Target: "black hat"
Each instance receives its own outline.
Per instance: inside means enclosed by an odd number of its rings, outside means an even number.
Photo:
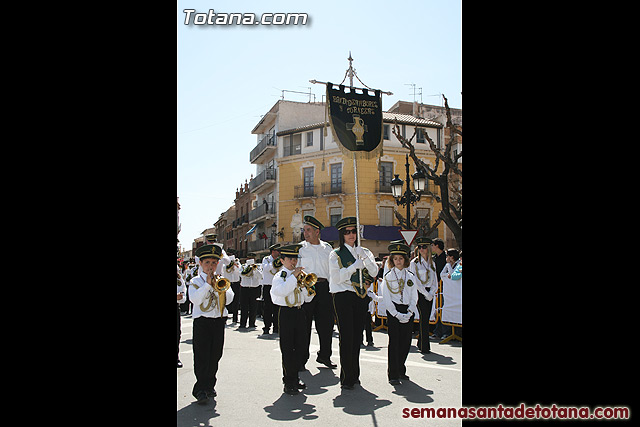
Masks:
[[[214,242],[217,236],[216,234],[209,234],[205,235],[205,238],[208,243],[210,242]]]
[[[431,244],[432,242],[431,238],[423,236],[421,237],[417,237],[416,240],[416,244],[419,245]]]
[[[222,255],[222,249],[219,245],[208,244],[200,247],[195,250],[194,256],[197,256],[201,260],[210,257],[212,257],[216,259],[220,259]]]
[[[300,244],[293,244],[291,245],[283,246],[279,248],[279,250],[282,256],[294,257],[298,257],[298,255],[299,249],[303,246]]]
[[[349,226],[357,226],[357,221],[356,217],[344,217],[337,222],[336,227],[339,231]]]
[[[314,217],[309,215],[305,215],[307,216],[304,216],[303,223],[311,226],[316,228],[320,230],[324,228],[324,225],[318,220]]]
[[[275,250],[279,251],[280,249],[281,244],[277,243],[276,244],[269,246],[269,250],[271,251]]]
[[[408,256],[410,251],[410,247],[405,244],[401,243],[394,243],[396,244],[391,244],[388,246],[388,250],[390,254],[390,255],[399,254],[407,255]]]

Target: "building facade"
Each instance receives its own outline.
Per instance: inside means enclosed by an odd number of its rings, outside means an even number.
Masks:
[[[255,230],[249,236],[248,247],[258,255],[265,253],[268,246],[274,242],[289,243],[301,241],[302,218],[306,215],[313,215],[327,227],[322,232],[322,239],[337,244],[338,236],[335,225],[341,217],[356,215],[353,158],[342,154],[329,128],[325,128],[325,103],[305,103],[280,100],[264,116],[252,131],[257,137],[257,144],[249,155],[251,163],[256,164],[256,175],[249,183],[251,209],[248,213],[248,221]],[[394,112],[383,112],[384,135],[382,156],[368,160],[357,160],[360,222],[364,244],[377,256],[386,255],[389,241],[400,238],[398,221],[395,215],[396,203],[392,196],[390,183],[396,173],[405,180],[405,160],[408,150],[403,148],[392,132],[393,124],[397,121],[401,133],[408,138],[417,130],[417,134],[413,141],[418,157],[433,167],[436,159],[423,133],[444,148],[446,134],[441,121],[418,117],[405,113],[406,106],[398,102]],[[431,195],[424,195],[411,209],[412,219],[417,215],[419,224],[431,224],[440,211],[440,205]],[[448,240],[446,225],[441,223],[434,235]],[[413,162],[409,160],[411,175],[415,172]],[[428,181],[429,190],[436,191],[432,182]],[[406,215],[406,207],[399,211]]]

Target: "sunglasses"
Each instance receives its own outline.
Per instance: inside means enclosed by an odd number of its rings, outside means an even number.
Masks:
[[[355,234],[357,233],[356,229],[346,230],[346,229],[343,231],[344,235]]]

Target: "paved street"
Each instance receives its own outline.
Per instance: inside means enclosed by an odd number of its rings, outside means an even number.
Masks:
[[[271,334],[268,339],[261,337],[263,324],[260,318],[256,321],[258,328],[241,331],[228,319],[225,334],[224,352],[219,366],[216,389],[217,397],[204,405],[197,405],[191,393],[194,382],[192,343],[192,317],[182,315],[182,333],[179,356],[185,367],[177,369],[177,423],[178,427],[205,426],[272,425],[282,421],[295,421],[311,425],[332,423],[336,425],[388,427],[402,425],[414,425],[461,426],[460,419],[431,420],[418,418],[402,418],[403,408],[442,407],[461,407],[462,343],[455,341],[441,344],[431,339],[431,354],[423,355],[417,351],[414,338],[407,362],[407,374],[411,377],[401,385],[393,386],[388,383],[386,374],[388,337],[385,331],[373,332],[375,348],[360,348],[361,385],[352,390],[342,390],[339,385],[339,344],[336,325],[334,332],[332,361],[338,365],[336,369],[329,369],[315,362],[319,339],[313,328],[309,361],[306,366],[308,370],[300,373],[300,377],[307,385],[307,389],[294,397],[283,393],[281,357],[277,335]]]

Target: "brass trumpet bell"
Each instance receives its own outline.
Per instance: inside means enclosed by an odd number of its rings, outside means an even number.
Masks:
[[[231,283],[227,278],[219,277],[215,282],[213,286],[214,291],[218,292],[218,300],[220,313],[222,313],[226,304],[226,292],[230,287]]]
[[[312,287],[316,284],[317,280],[317,275],[313,273],[306,273],[302,271],[299,275],[297,283],[300,288],[305,287],[310,295],[315,295],[315,291]]]

